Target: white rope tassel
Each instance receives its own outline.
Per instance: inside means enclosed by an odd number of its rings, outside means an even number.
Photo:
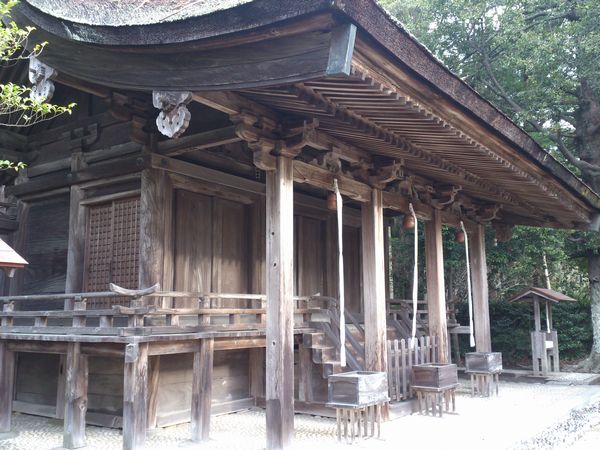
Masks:
[[[470,346],[471,347],[475,347],[475,342],[473,328],[473,306],[472,295],[471,272],[470,267],[469,252],[468,235],[464,226],[464,222],[460,221],[460,226],[465,238],[465,252],[466,256],[467,278],[468,297],[469,319]]]
[[[340,316],[339,320],[340,326],[340,364],[342,367],[346,367],[345,324],[345,306],[344,275],[343,246],[343,201],[339,189],[337,179],[334,179],[334,189],[336,197],[337,226],[338,236],[338,273],[339,295],[339,310]]]
[[[412,298],[413,312],[412,322],[411,341],[411,349],[414,349],[415,344],[416,340],[416,323],[418,304],[418,224],[417,217],[414,210],[412,203],[409,203],[409,210],[414,220],[414,259],[413,282]]]

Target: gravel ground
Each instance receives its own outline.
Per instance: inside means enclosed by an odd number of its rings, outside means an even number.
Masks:
[[[457,412],[440,418],[415,414],[383,424],[381,439],[369,439],[357,442],[352,447],[380,449],[397,448],[403,444],[426,444],[426,448],[461,449],[561,449],[570,448],[579,450],[600,448],[600,387],[532,384],[501,382],[499,398],[471,398],[467,386],[463,384],[457,394]],[[163,450],[184,448],[221,449],[264,449],[264,413],[260,408],[247,411],[212,418],[211,442],[202,446],[194,445],[189,441],[189,424],[152,431],[149,435],[146,448]],[[60,448],[62,437],[62,422],[20,414],[14,414],[15,437],[0,440],[0,450],[47,450]],[[347,444],[337,444],[335,437],[335,420],[297,414],[295,422],[297,448],[322,449],[348,448]],[[121,450],[121,431],[90,426],[86,430],[89,450]]]

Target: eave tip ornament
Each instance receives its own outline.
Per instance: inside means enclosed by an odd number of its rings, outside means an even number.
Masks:
[[[51,100],[53,96],[55,88],[54,83],[51,81],[56,77],[57,73],[55,69],[45,64],[32,55],[29,59],[29,79],[32,84],[30,93],[30,97],[34,100],[42,102],[47,102]]]
[[[153,104],[160,112],[156,120],[158,130],[164,135],[170,138],[176,138],[183,134],[187,128],[191,119],[191,115],[186,106],[192,99],[192,94],[188,91],[153,91]]]

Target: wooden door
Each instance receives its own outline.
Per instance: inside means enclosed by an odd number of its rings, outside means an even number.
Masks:
[[[138,288],[139,264],[139,210],[140,200],[138,196],[89,206],[87,223],[85,257],[84,280],[84,291],[107,291],[110,283],[114,283],[122,287],[134,289]],[[128,299],[89,299],[87,308],[109,308],[115,304],[128,304]]]
[[[175,193],[174,224],[174,289],[180,291],[190,291],[204,293],[248,293],[250,273],[248,261],[250,238],[252,231],[249,221],[249,205],[215,196],[177,189]],[[193,307],[195,300],[175,300],[175,307]]]

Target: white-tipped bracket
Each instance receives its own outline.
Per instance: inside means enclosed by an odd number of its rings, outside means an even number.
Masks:
[[[55,87],[53,81],[57,74],[56,70],[45,64],[35,57],[31,56],[29,59],[29,79],[32,84],[30,96],[33,100],[44,102],[50,101],[54,93]]]
[[[191,119],[191,115],[186,106],[192,99],[192,93],[188,91],[153,91],[153,106],[161,110],[155,122],[159,131],[164,135],[170,138],[176,138],[183,134],[187,128]]]

